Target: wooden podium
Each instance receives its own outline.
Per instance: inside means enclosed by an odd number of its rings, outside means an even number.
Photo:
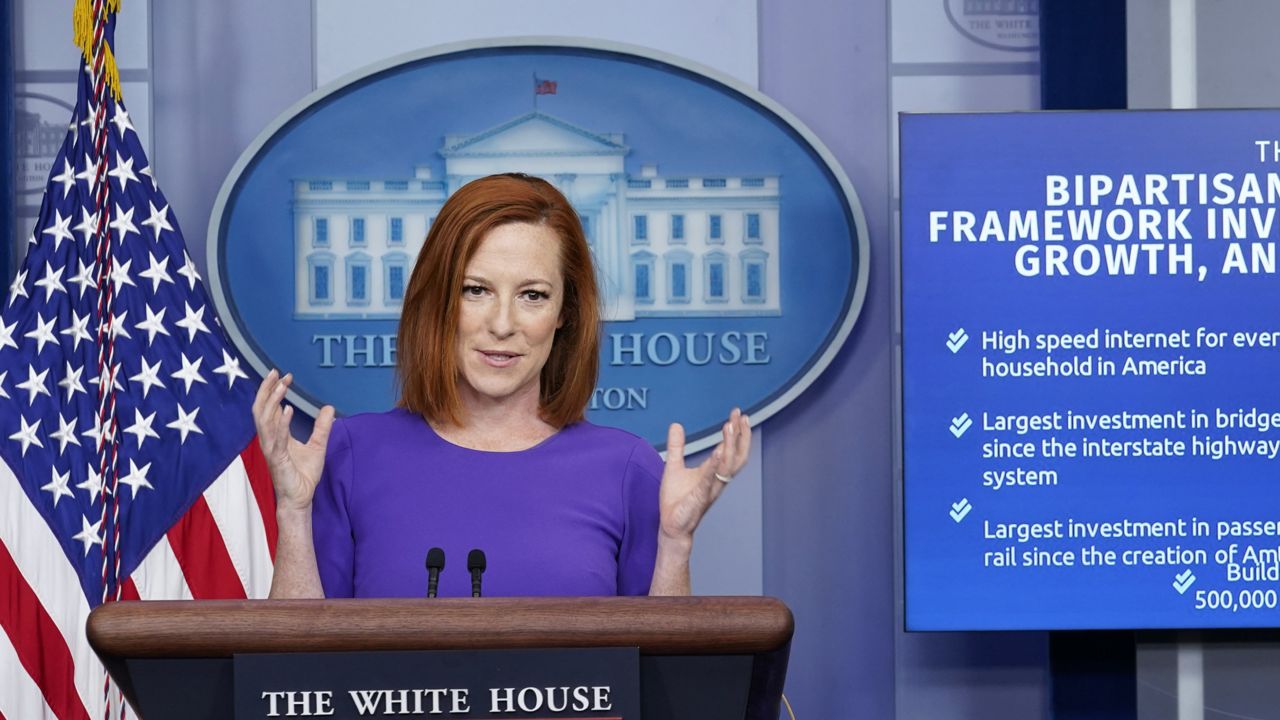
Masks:
[[[233,656],[237,654],[434,650],[499,650],[543,648],[639,647],[642,720],[777,720],[794,624],[790,610],[777,599],[756,597],[596,598],[518,598],[117,602],[101,606],[90,613],[87,638],[141,718],[233,718]]]

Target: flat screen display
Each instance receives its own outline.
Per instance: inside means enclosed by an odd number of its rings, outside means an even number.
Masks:
[[[1280,291],[1276,242],[1280,228],[1280,111],[1127,111],[1121,112],[901,116],[900,126],[901,216],[901,369],[906,629],[910,630],[1275,627],[1280,624]]]

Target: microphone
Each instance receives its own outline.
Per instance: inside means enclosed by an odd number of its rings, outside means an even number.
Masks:
[[[478,549],[472,549],[468,555],[467,565],[470,572],[472,585],[472,597],[481,597],[481,576],[486,568],[486,560],[484,552]]]
[[[445,553],[440,547],[431,547],[427,553],[425,562],[428,573],[428,577],[427,598],[433,598],[437,596],[437,591],[439,574],[445,565]]]

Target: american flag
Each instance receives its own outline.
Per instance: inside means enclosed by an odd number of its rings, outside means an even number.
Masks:
[[[57,154],[25,258],[0,308],[0,628],[0,718],[100,718],[123,715],[120,698],[85,639],[85,621],[91,609],[107,600],[264,597],[269,589],[275,536],[274,503],[265,463],[257,447],[250,411],[255,385],[222,328],[164,195],[160,192],[119,92],[110,45],[115,21],[113,0],[83,1],[76,25],[83,51],[77,101],[65,141]]]
[[[535,75],[534,78],[534,89],[535,95],[556,94],[558,84],[556,81],[540,79]]]

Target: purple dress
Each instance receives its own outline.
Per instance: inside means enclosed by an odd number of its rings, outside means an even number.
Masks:
[[[326,597],[416,597],[425,595],[427,577],[424,562],[428,549],[437,545],[446,552],[446,566],[439,580],[439,596],[469,596],[472,590],[465,560],[474,547],[485,551],[488,568],[483,577],[485,596],[590,596],[647,594],[654,568],[658,522],[658,490],[663,467],[658,453],[642,439],[623,431],[582,422],[570,425],[531,449],[514,452],[488,452],[462,448],[441,438],[422,417],[399,408],[386,413],[358,415],[336,421],[329,440],[324,471],[313,502],[314,544]]]

